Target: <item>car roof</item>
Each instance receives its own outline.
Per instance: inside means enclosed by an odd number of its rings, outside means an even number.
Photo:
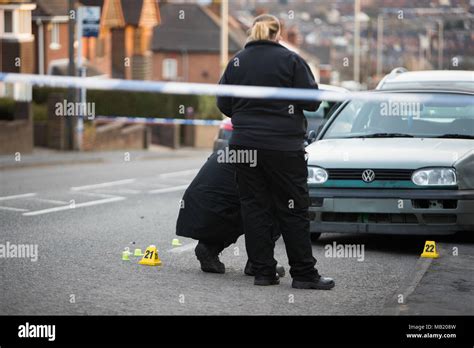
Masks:
[[[377,87],[376,90],[395,90],[399,91],[406,90],[416,90],[456,92],[463,92],[474,93],[474,71],[448,70],[441,70],[419,71],[409,72],[402,68],[395,69],[382,80]]]
[[[338,92],[345,93],[349,92],[349,90],[345,88],[331,85],[323,84],[318,84],[318,86],[320,90],[324,90],[334,92]]]

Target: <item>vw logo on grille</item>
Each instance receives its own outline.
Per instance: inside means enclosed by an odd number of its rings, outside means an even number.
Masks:
[[[362,174],[362,180],[365,182],[369,183],[373,181],[374,181],[375,177],[375,172],[373,170],[367,169],[368,170],[364,170]]]

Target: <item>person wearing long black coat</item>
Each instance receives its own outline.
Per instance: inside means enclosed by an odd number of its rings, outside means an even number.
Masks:
[[[235,179],[235,169],[233,165],[228,163],[218,163],[219,153],[213,153],[208,159],[185,192],[180,207],[176,228],[176,235],[195,239],[199,241],[195,251],[197,257],[201,264],[201,268],[204,272],[217,273],[225,273],[225,265],[217,258],[223,250],[236,242],[239,237],[244,234],[239,196]],[[247,262],[245,269],[245,274],[254,275],[251,263]],[[272,238],[276,241],[280,235],[275,225]],[[279,265],[277,269],[278,276],[283,276],[285,272],[283,267]]]

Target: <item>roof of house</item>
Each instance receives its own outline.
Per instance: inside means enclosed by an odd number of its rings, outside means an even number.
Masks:
[[[220,26],[209,10],[202,6],[197,4],[178,4],[166,3],[160,6],[161,16],[161,25],[154,28],[152,44],[152,51],[158,51],[220,52]],[[229,39],[229,52],[238,52],[242,47],[242,43],[237,40],[234,35],[230,32]]]
[[[42,17],[65,16],[68,14],[68,0],[36,0],[37,8],[33,10],[32,15],[36,17],[42,16]]]
[[[31,14],[35,17],[44,17],[63,16],[67,16],[69,8],[68,0],[35,0],[37,7]],[[75,2],[77,2],[84,6],[103,6],[104,0],[79,0]]]
[[[121,0],[121,4],[125,21],[128,25],[129,24],[137,26],[139,23],[141,15],[143,3],[143,0]]]

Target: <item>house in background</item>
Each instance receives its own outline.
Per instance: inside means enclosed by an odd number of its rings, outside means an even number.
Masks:
[[[220,54],[220,19],[213,6],[207,7],[199,4],[183,3],[165,3],[160,6],[162,24],[154,29],[152,42],[153,58],[153,79],[158,80],[203,83],[216,83],[220,78],[221,73]],[[229,53],[230,57],[243,48],[246,37],[245,33],[231,16],[229,22]]]
[[[14,73],[34,73],[34,38],[31,27],[31,12],[35,9],[36,5],[30,1],[22,1],[0,0],[0,71]],[[33,148],[33,140],[31,99],[32,91],[31,86],[23,84],[0,84],[0,98],[7,98],[11,101],[13,108],[12,113],[0,112],[0,154],[29,153]]]
[[[101,20],[99,37],[82,38],[82,53],[88,76],[105,75],[111,77],[133,79],[148,79],[151,75],[151,53],[150,44],[153,27],[160,23],[160,18],[157,0],[77,0],[75,6],[101,6]],[[33,33],[36,38],[35,53],[38,58],[34,71],[40,74],[67,75],[68,61],[68,41],[69,37],[68,22],[68,0],[36,0],[37,6],[32,18]]]
[[[0,0],[0,70],[5,72],[30,73],[34,73],[34,36],[32,32],[31,21],[32,12],[36,6],[32,1],[6,0]]]
[[[101,17],[101,27],[98,45],[98,56],[106,56],[110,57],[110,76],[116,78],[120,78],[144,80],[150,79],[152,74],[152,63],[151,40],[153,33],[153,28],[160,23],[160,11],[157,0],[104,0],[103,9]]]
[[[67,65],[68,55],[68,1],[64,0],[36,0],[37,7],[32,14],[32,21],[33,33],[36,39],[35,52],[36,58],[35,73],[42,74],[49,74],[55,65],[63,64]]]

